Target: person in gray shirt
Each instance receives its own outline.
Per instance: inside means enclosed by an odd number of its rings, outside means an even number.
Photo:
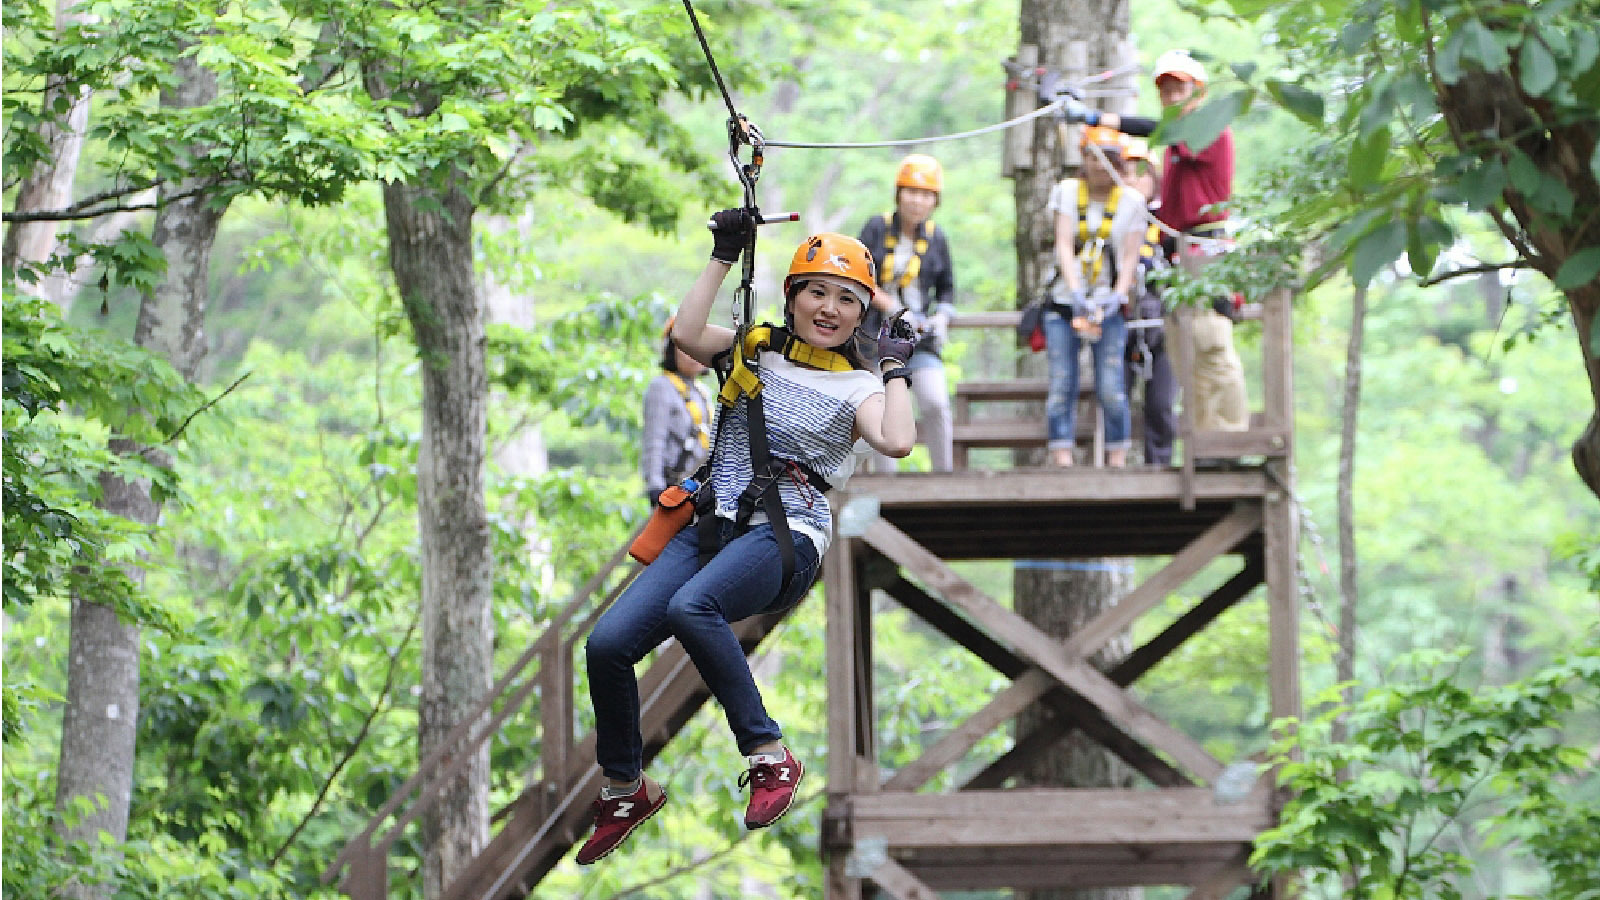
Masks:
[[[712,415],[709,396],[697,380],[708,368],[676,347],[670,336],[671,320],[666,325],[660,365],[662,371],[648,383],[644,398],[643,447],[641,454],[641,469],[647,499],[653,502],[664,489],[696,471],[709,455]]]

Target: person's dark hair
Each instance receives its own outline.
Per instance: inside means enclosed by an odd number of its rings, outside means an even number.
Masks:
[[[664,340],[660,365],[665,372],[678,373],[678,366],[675,343],[669,334]]]
[[[861,322],[858,322],[851,334],[843,344],[832,349],[842,354],[853,367],[865,371],[874,371],[874,367],[868,362],[868,358],[875,352],[876,336],[871,336],[870,340],[860,330]],[[786,324],[793,331],[792,314],[792,303],[807,282],[801,280],[793,283],[786,297],[784,309]],[[864,304],[861,319],[865,321],[867,314],[867,308]]]

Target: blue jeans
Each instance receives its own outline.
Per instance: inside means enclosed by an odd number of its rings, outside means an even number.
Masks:
[[[787,609],[802,600],[817,575],[819,557],[809,537],[794,531],[795,574],[788,591],[782,591],[782,561],[771,524],[757,525],[736,539],[734,522],[719,518],[725,546],[704,568],[699,567],[697,523],[681,530],[600,618],[585,644],[591,699],[596,718],[596,757],[606,776],[628,782],[638,777],[643,767],[639,693],[633,666],[668,637],[675,637],[687,652],[704,681],[723,708],[742,754],[749,755],[759,745],[781,739],[781,730],[766,711],[745,654],[729,623],[755,615]]]
[[[1044,314],[1043,325],[1047,341],[1049,380],[1046,407],[1048,430],[1048,446],[1052,449],[1074,447],[1079,383],[1079,355],[1083,342],[1072,328],[1069,319],[1050,309]],[[1103,321],[1101,338],[1090,345],[1094,367],[1096,391],[1105,419],[1105,443],[1108,450],[1126,449],[1130,446],[1131,420],[1129,403],[1124,378],[1124,359],[1127,337],[1126,321],[1120,311],[1112,310]]]

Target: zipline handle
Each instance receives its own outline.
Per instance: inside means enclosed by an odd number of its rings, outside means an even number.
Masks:
[[[759,209],[753,209],[751,212],[756,225],[760,226],[765,225],[800,221],[800,212],[787,212],[768,215],[760,213]],[[708,230],[717,230],[717,225],[714,219],[707,221]]]

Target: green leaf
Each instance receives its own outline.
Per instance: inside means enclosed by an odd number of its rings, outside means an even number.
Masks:
[[[1255,73],[1258,67],[1256,63],[1247,61],[1243,62],[1232,63],[1230,66],[1236,77],[1242,82],[1248,83]]]
[[[1349,160],[1349,174],[1352,182],[1358,187],[1367,187],[1377,183],[1389,153],[1391,137],[1388,128],[1380,128],[1364,138],[1359,138],[1353,143]]]
[[[1513,149],[1510,155],[1508,171],[1512,187],[1526,196],[1531,197],[1538,192],[1541,182],[1541,174],[1537,166],[1527,155]]]
[[[1589,166],[1592,174],[1596,181],[1600,183],[1600,143],[1598,141],[1589,161]]]
[[[1318,93],[1293,83],[1275,79],[1267,79],[1266,88],[1277,104],[1312,127],[1320,126],[1323,122],[1325,109],[1323,97]]]
[[[1600,247],[1588,247],[1572,255],[1562,265],[1553,280],[1554,287],[1563,290],[1571,290],[1591,284],[1600,273]]]
[[[1471,210],[1480,211],[1486,209],[1500,198],[1506,183],[1505,167],[1499,159],[1491,159],[1461,174],[1457,182],[1461,198]]]
[[[1350,266],[1352,280],[1359,287],[1366,286],[1379,269],[1397,259],[1405,247],[1407,234],[1406,224],[1398,221],[1388,221],[1360,239],[1353,248]]]
[[[1537,37],[1529,37],[1522,45],[1519,63],[1522,88],[1531,96],[1541,96],[1553,87],[1557,79],[1558,73],[1556,61]]]
[[[1474,60],[1486,71],[1494,72],[1502,70],[1510,63],[1509,55],[1491,31],[1478,19],[1468,19],[1461,28],[1462,42],[1461,57],[1463,61]]]
[[[1222,132],[1247,106],[1254,93],[1249,89],[1240,89],[1206,103],[1198,109],[1177,119],[1161,128],[1159,134],[1160,142],[1170,144],[1184,143],[1197,152],[1202,151],[1215,142]]]

